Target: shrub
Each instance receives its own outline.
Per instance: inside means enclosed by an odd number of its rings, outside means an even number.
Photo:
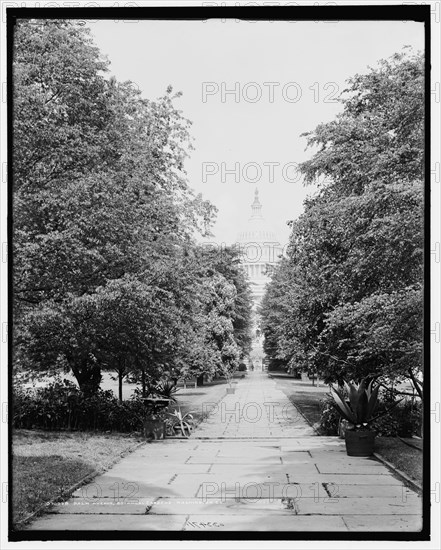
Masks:
[[[422,411],[420,402],[413,403],[410,399],[401,403],[388,412],[384,415],[374,421],[371,425],[372,429],[376,431],[377,435],[388,437],[410,437],[415,434],[419,436],[422,424]],[[340,416],[333,405],[333,401],[329,396],[321,401],[321,412],[320,429],[323,435],[337,435],[338,431]],[[391,406],[395,399],[384,395],[375,411],[374,416],[380,414]]]
[[[66,380],[56,380],[47,386],[40,388],[15,388],[13,400],[13,424],[15,428],[58,430],[70,429],[75,430],[93,430],[131,432],[140,430],[142,421],[146,414],[145,407],[140,399],[136,398],[120,403],[111,391],[99,390],[97,395],[86,397],[75,384]]]
[[[399,405],[384,416],[378,419],[373,423],[373,427],[379,436],[393,437],[397,436],[404,437],[410,437],[413,435],[419,435],[422,427],[422,409],[420,401],[413,404],[410,399]],[[382,402],[379,408],[387,406],[387,402]]]
[[[321,411],[320,428],[320,432],[324,435],[338,435],[338,429],[340,418],[340,416],[335,408],[333,404],[333,399],[329,396],[328,396],[321,400]]]
[[[245,363],[240,363],[238,369],[239,372],[243,372],[247,371],[247,368]]]

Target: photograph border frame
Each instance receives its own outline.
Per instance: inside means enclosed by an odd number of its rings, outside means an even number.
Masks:
[[[415,21],[424,23],[425,87],[425,155],[424,184],[424,330],[423,341],[424,349],[425,393],[430,396],[431,385],[430,376],[430,271],[431,253],[430,249],[431,221],[430,209],[431,183],[430,165],[431,153],[431,104],[430,72],[431,64],[431,16],[430,5],[379,5],[333,6],[186,6],[172,6],[65,8],[7,8],[7,113],[8,135],[8,222],[7,226],[8,246],[8,318],[9,334],[13,335],[12,296],[13,262],[12,243],[13,198],[12,194],[13,176],[13,55],[14,28],[17,19],[27,19],[132,20],[201,21],[212,19],[242,19],[252,21],[295,21]],[[53,541],[165,540],[249,540],[366,541],[373,540],[396,541],[430,541],[430,454],[431,408],[430,399],[425,401],[423,407],[424,422],[423,429],[423,520],[421,532],[368,531],[351,532],[301,531],[292,532],[282,531],[139,531],[135,530],[97,531],[38,531],[14,529],[12,522],[13,495],[12,460],[12,336],[8,343],[8,398],[10,406],[8,438],[9,462],[8,466],[9,508],[8,529],[9,541]]]

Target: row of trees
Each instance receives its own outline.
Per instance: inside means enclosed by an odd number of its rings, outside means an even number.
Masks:
[[[102,369],[118,371],[120,381],[129,374],[145,387],[162,376],[210,375],[226,368],[234,368],[250,348],[250,292],[236,253],[228,249],[219,254],[196,244],[196,235],[209,232],[216,209],[190,190],[183,165],[191,145],[189,123],[175,107],[172,89],[157,101],[145,100],[130,82],[121,83],[106,74],[109,63],[101,57],[86,28],[71,20],[22,20],[16,26],[14,38],[14,124],[13,203],[14,365],[20,371],[54,373],[72,371],[84,393],[95,393],[99,387]]]
[[[307,184],[324,178],[328,182],[305,202],[305,212],[291,225],[292,229],[287,255],[279,264],[262,304],[263,328],[265,336],[265,350],[272,363],[290,368],[311,369],[321,374],[327,382],[376,377],[391,381],[410,380],[422,398],[423,235],[424,56],[406,50],[381,63],[367,74],[353,77],[341,98],[343,109],[334,121],[322,124],[306,135],[308,145],[317,148],[313,157],[300,166]]]

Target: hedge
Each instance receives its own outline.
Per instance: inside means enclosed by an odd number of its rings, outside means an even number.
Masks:
[[[57,380],[47,386],[39,388],[14,388],[13,403],[13,424],[14,428],[56,430],[89,430],[131,432],[140,431],[146,413],[144,403],[137,397],[120,403],[111,390],[104,391],[100,389],[96,395],[87,398],[75,384],[67,380]]]

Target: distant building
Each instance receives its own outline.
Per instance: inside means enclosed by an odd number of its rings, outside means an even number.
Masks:
[[[241,252],[242,264],[250,282],[253,296],[253,344],[251,356],[251,360],[255,368],[259,369],[263,368],[263,339],[258,312],[258,308],[265,292],[265,286],[270,280],[271,271],[280,259],[283,252],[283,247],[275,231],[266,221],[262,213],[262,206],[259,200],[258,190],[256,188],[254,199],[251,208],[251,215],[243,229],[238,233],[235,245]]]

